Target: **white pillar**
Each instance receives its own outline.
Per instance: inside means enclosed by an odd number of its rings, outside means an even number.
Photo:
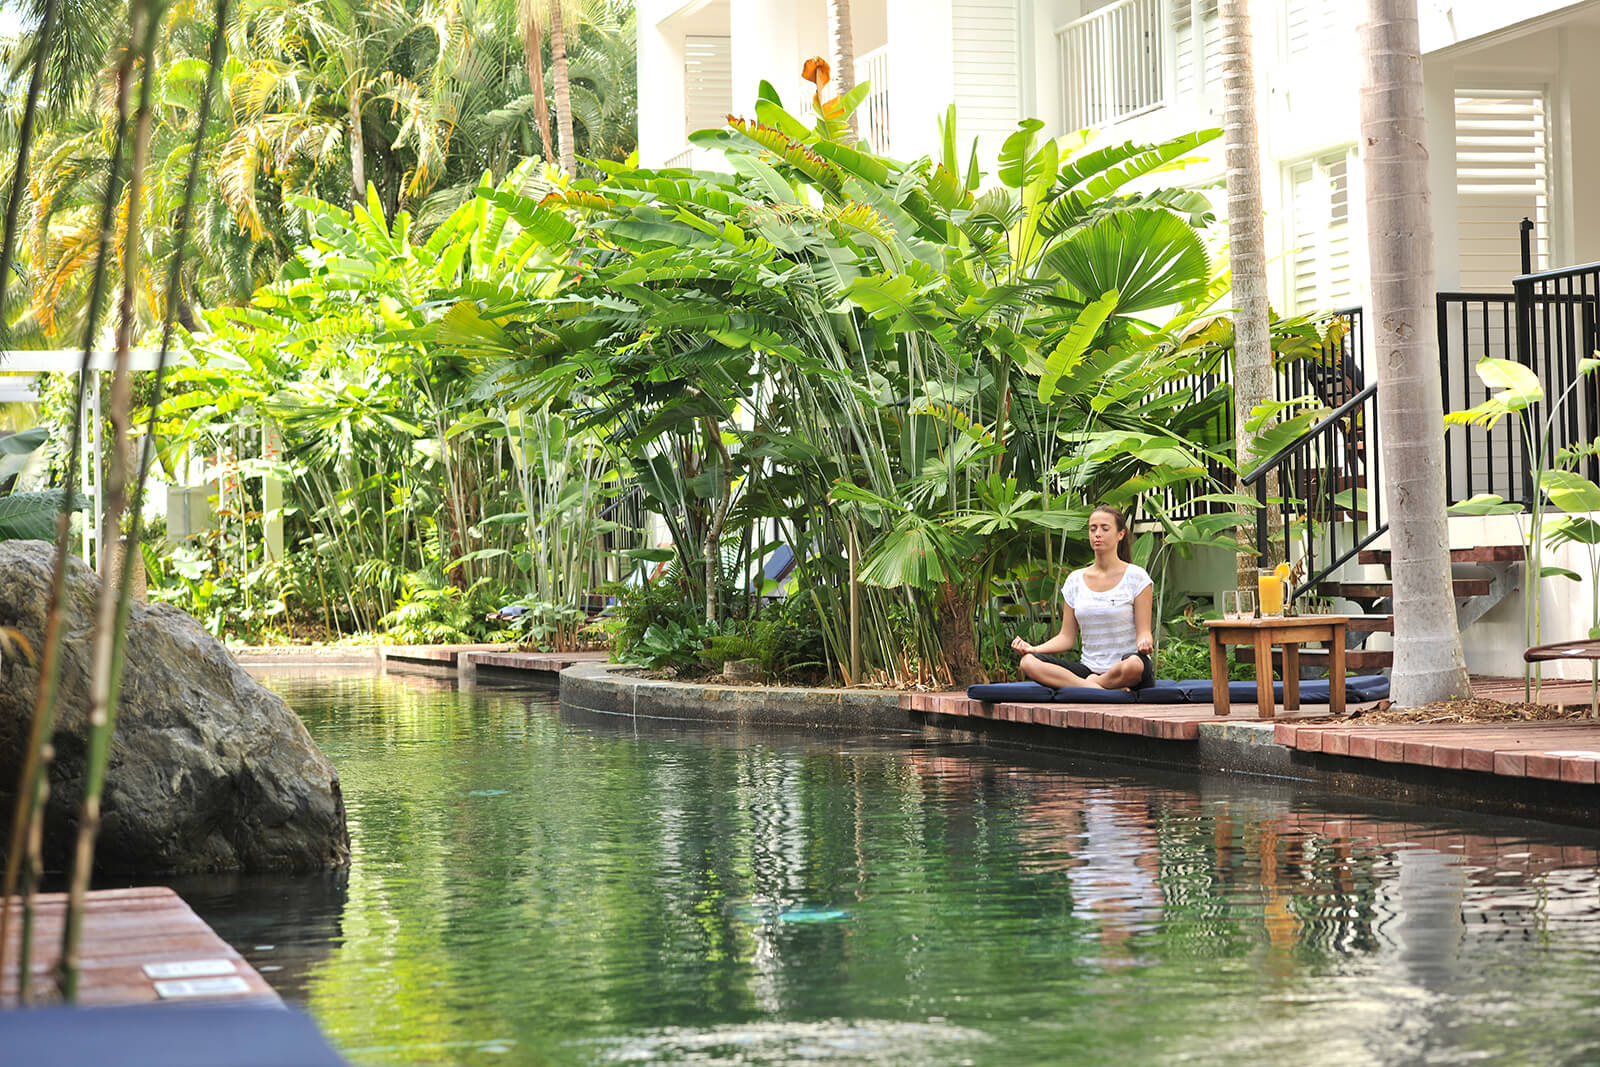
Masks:
[[[754,119],[754,106],[760,81],[769,81],[777,90],[787,111],[799,116],[816,89],[800,77],[805,59],[829,54],[825,6],[822,0],[744,0],[730,4],[730,32],[732,40],[732,113]]]
[[[938,124],[954,99],[952,65],[954,53],[952,0],[887,0],[888,34],[891,45],[889,60],[891,93],[889,102],[894,155],[901,159],[914,159],[925,154],[937,159],[940,151]],[[965,127],[957,114],[958,151],[964,168],[973,136],[979,132],[968,115]],[[980,166],[991,171],[995,160],[980,157]]]
[[[283,560],[284,541],[282,513],[283,503],[283,481],[269,473],[263,475],[263,528],[265,553],[268,560],[276,562]],[[262,457],[269,463],[280,462],[282,454],[282,440],[275,426],[269,422],[262,425]]]

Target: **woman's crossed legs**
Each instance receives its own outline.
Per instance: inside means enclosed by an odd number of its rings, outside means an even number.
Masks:
[[[1055,688],[1080,687],[1111,689],[1138,689],[1153,682],[1153,666],[1148,654],[1138,653],[1126,657],[1106,670],[1097,674],[1092,672],[1082,663],[1043,653],[1029,653],[1022,656],[1020,665],[1023,673],[1030,680]]]

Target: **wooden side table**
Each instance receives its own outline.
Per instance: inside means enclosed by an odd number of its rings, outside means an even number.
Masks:
[[[1342,715],[1345,707],[1345,638],[1347,617],[1326,615],[1206,620],[1210,635],[1210,656],[1214,705],[1218,715],[1229,715],[1230,709],[1226,645],[1250,645],[1254,646],[1257,677],[1258,717],[1272,718],[1276,710],[1273,688],[1272,650],[1275,645],[1283,647],[1284,711],[1299,709],[1299,644],[1311,642],[1324,642],[1330,651],[1330,704],[1333,715]]]

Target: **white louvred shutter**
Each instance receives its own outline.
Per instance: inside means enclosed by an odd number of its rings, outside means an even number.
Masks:
[[[1288,295],[1292,310],[1298,313],[1334,309],[1354,304],[1356,295],[1349,221],[1349,151],[1342,151],[1291,164],[1287,170],[1288,216],[1289,222]]]
[[[687,35],[684,43],[686,135],[705,129],[719,129],[725,126],[727,115],[732,111],[732,71],[730,38],[726,36]]]
[[[1520,223],[1525,216],[1533,221],[1533,266],[1536,271],[1549,266],[1550,170],[1544,89],[1460,89],[1455,93],[1457,229],[1461,289],[1506,291],[1512,278],[1521,272]]]
[[[1016,3],[997,3],[992,0],[952,0],[953,69],[952,82],[958,117],[963,134],[1009,135],[1020,118],[1021,56],[1020,22]]]
[[[1285,58],[1292,59],[1311,56],[1345,55],[1354,47],[1354,20],[1350,18],[1349,5],[1338,0],[1288,0],[1284,11],[1283,44]]]
[[[1218,0],[1171,0],[1171,23],[1174,34],[1174,75],[1176,92],[1180,97],[1209,89],[1221,89],[1221,29]],[[1195,17],[1198,12],[1199,27],[1197,32]]]

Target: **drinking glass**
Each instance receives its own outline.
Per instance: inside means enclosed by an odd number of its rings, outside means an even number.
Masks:
[[[1254,591],[1247,589],[1226,590],[1222,595],[1223,609],[1223,615],[1225,619],[1233,620],[1249,618],[1253,617],[1255,610],[1255,595]]]
[[[1284,612],[1284,602],[1285,582],[1277,576],[1273,569],[1263,568],[1258,571],[1258,593],[1261,616],[1271,618],[1283,617]]]

